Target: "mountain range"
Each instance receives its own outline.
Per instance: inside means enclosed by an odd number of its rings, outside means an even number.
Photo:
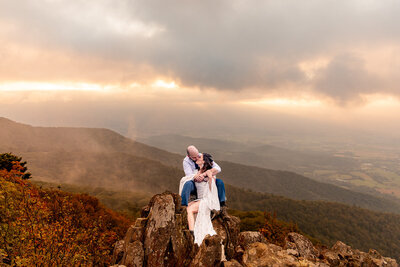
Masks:
[[[177,191],[179,179],[183,176],[182,165],[183,155],[173,153],[132,140],[108,129],[59,127],[35,127],[14,122],[5,118],[0,118],[0,152],[12,152],[21,156],[29,162],[29,169],[35,179],[50,182],[59,182],[109,188],[116,190],[144,191],[157,194],[163,190]],[[400,213],[400,204],[393,200],[353,191],[330,184],[316,181],[293,172],[268,169],[225,161],[220,161],[214,157],[223,170],[219,176],[225,183],[242,188],[246,188],[258,192],[275,194],[298,200],[321,200],[339,202],[379,211]]]
[[[400,201],[400,183],[398,161],[395,150],[391,151],[387,147],[377,145],[373,146],[363,145],[352,140],[333,141],[329,140],[315,140],[311,145],[303,142],[301,138],[278,136],[266,136],[263,142],[255,141],[250,138],[240,140],[218,139],[214,137],[195,137],[171,134],[137,137],[137,141],[175,153],[182,153],[182,148],[189,144],[195,144],[202,151],[210,153],[217,159],[246,165],[277,170],[283,170],[297,173],[320,182],[328,183],[352,190],[397,201]],[[276,144],[278,139],[280,146]],[[363,135],[359,135],[362,140]]]
[[[233,162],[247,165],[279,170],[286,170],[300,173],[321,167],[330,168],[351,169],[359,165],[358,161],[349,157],[336,157],[327,152],[305,151],[280,147],[273,145],[250,141],[242,142],[209,138],[192,137],[174,134],[168,134],[164,135],[159,135],[137,138],[137,141],[169,151],[175,153],[181,153],[186,144],[195,144],[200,150],[209,152],[217,158]]]

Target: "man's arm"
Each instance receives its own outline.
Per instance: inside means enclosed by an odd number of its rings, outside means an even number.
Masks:
[[[185,176],[189,176],[189,175],[193,174],[193,171],[191,166],[190,165],[187,161],[183,160],[183,167],[185,174]]]
[[[220,167],[217,163],[213,162],[213,168],[207,171],[207,172],[211,172],[212,176],[214,176],[218,173],[221,172],[221,168]],[[205,173],[199,175],[200,179],[197,180],[202,181],[204,177],[208,175],[207,173],[206,175],[206,171]]]
[[[213,168],[211,170],[213,174],[214,175],[215,175],[220,172],[221,172],[221,169],[219,165],[214,161],[213,164]]]

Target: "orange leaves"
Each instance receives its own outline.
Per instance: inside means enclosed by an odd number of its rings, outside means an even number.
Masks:
[[[21,264],[30,265],[34,264],[41,265],[81,265],[85,266],[100,265],[107,265],[111,264],[112,245],[124,235],[131,222],[124,217],[102,206],[97,199],[85,194],[73,194],[55,190],[46,190],[38,188],[28,181],[21,178],[21,169],[18,162],[13,162],[13,167],[10,171],[0,170],[0,251],[15,265]]]
[[[293,223],[289,223],[282,221],[278,220],[276,216],[276,212],[272,215],[268,212],[264,212],[265,221],[265,225],[260,229],[259,230],[266,238],[268,241],[277,245],[282,246],[284,245],[284,241],[287,234],[291,232],[300,232],[297,225]]]

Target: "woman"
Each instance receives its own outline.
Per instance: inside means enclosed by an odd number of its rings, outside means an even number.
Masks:
[[[197,193],[197,199],[189,203],[187,209],[187,214],[189,229],[194,236],[195,242],[196,244],[200,245],[207,234],[212,235],[210,236],[217,234],[213,228],[210,216],[211,209],[219,210],[220,206],[216,184],[216,177],[212,175],[211,171],[213,164],[212,156],[204,152],[195,163],[199,166],[198,174],[206,173],[204,181],[202,182],[195,182]],[[196,219],[195,214],[197,214]]]

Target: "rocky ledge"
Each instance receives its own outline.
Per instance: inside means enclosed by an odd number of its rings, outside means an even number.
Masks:
[[[206,237],[200,247],[194,244],[192,236],[188,230],[186,213],[186,209],[181,207],[179,195],[170,192],[154,195],[147,206],[143,208],[141,216],[128,230],[124,240],[120,240],[115,244],[113,256],[114,267],[130,266],[229,266],[233,267],[242,266],[389,266],[398,267],[397,262],[393,259],[381,256],[378,252],[372,249],[367,253],[354,249],[339,241],[329,249],[315,248],[309,239],[297,233],[289,233],[286,238],[284,248],[270,243],[258,232],[240,232],[239,226],[240,220],[236,217],[222,214],[213,220],[213,225],[218,235]]]

